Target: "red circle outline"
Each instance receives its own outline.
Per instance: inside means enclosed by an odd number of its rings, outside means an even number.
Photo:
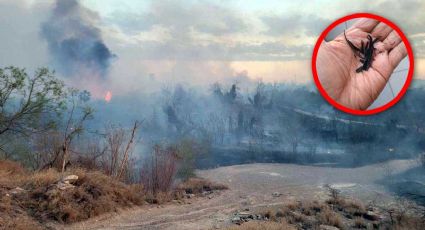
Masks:
[[[371,115],[376,114],[382,112],[386,110],[394,105],[401,99],[408,89],[412,80],[414,69],[414,61],[413,52],[410,44],[408,40],[404,34],[399,27],[389,20],[380,16],[368,13],[356,13],[354,14],[348,15],[337,20],[327,27],[322,33],[318,39],[315,46],[313,51],[312,62],[312,70],[315,83],[319,91],[324,98],[332,105],[340,110],[350,114],[357,115]],[[346,21],[358,18],[369,18],[377,20],[385,23],[395,30],[400,36],[403,42],[406,46],[407,51],[409,59],[409,69],[407,78],[405,83],[403,87],[396,97],[386,104],[380,107],[374,109],[368,110],[357,110],[351,109],[340,104],[330,97],[322,86],[319,80],[316,67],[316,61],[318,52],[320,45],[325,38],[328,33],[338,25]]]

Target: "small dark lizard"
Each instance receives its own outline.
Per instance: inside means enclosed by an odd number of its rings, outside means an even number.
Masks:
[[[371,35],[367,36],[368,40],[365,44],[362,40],[361,43],[361,47],[359,48],[355,46],[352,42],[347,39],[344,29],[344,36],[346,41],[354,53],[355,56],[360,58],[360,62],[363,64],[358,68],[356,69],[356,73],[363,72],[361,71],[366,71],[371,67],[373,59],[374,49],[375,49],[373,44],[377,42],[379,38],[372,39]]]

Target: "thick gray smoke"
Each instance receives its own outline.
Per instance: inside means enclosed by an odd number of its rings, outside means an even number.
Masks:
[[[103,76],[107,73],[111,60],[115,56],[104,43],[102,39],[101,32],[94,24],[97,15],[88,9],[81,6],[77,0],[57,0],[51,16],[42,26],[41,34],[47,40],[49,51],[53,57],[53,61],[57,69],[66,75],[73,75],[80,72],[83,69],[91,71]]]

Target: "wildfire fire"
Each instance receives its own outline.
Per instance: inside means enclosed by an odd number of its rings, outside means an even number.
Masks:
[[[110,101],[112,98],[112,93],[109,91],[108,90],[104,98],[104,99],[106,102],[110,102]]]

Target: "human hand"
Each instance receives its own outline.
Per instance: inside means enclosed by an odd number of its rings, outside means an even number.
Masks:
[[[349,108],[357,110],[366,110],[376,99],[384,88],[394,70],[403,58],[407,56],[407,51],[405,45],[396,31],[384,23],[371,19],[360,19],[345,32],[348,40],[352,42],[356,47],[361,48],[361,41],[366,42],[369,33],[373,38],[378,38],[378,41],[374,44],[375,50],[373,56],[373,60],[370,68],[357,73],[356,70],[361,64],[358,57],[355,56],[353,52],[342,33],[333,40],[328,42],[322,42],[318,52],[316,64],[319,79],[321,84],[329,96],[342,105]]]

